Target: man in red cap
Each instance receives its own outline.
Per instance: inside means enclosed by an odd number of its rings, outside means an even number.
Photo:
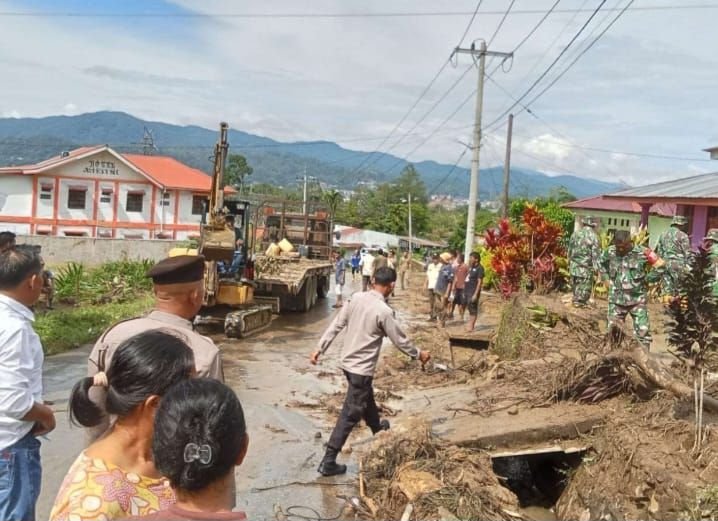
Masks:
[[[122,321],[110,327],[97,341],[89,357],[88,364],[88,376],[93,377],[96,373],[107,370],[114,353],[120,343],[141,332],[154,329],[162,329],[175,332],[185,340],[194,353],[197,376],[214,378],[224,382],[222,363],[219,351],[212,340],[194,331],[192,321],[202,305],[204,294],[204,257],[185,255],[167,258],[159,262],[148,271],[147,276],[153,280],[154,292],[156,301],[154,309],[145,316]],[[101,406],[104,402],[104,387],[92,387],[90,394],[94,402]],[[90,437],[94,439],[103,433],[109,425],[109,419],[102,426],[91,430]]]

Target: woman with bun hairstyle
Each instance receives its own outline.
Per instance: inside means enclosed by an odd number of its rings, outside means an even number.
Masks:
[[[103,410],[116,420],[107,434],[83,451],[68,471],[59,492],[50,515],[51,521],[109,520],[150,514],[166,508],[176,500],[168,483],[155,468],[152,456],[152,444],[155,412],[162,396],[173,385],[194,376],[194,356],[184,340],[175,334],[161,330],[151,330],[133,336],[122,343],[114,355],[106,373],[98,373],[92,378],[84,378],[73,387],[69,405],[71,423],[89,427],[95,426],[103,421]],[[89,391],[94,386],[106,387],[106,402],[102,409],[89,398]]]
[[[244,512],[232,512],[234,501],[234,468],[242,463],[247,451],[248,439],[242,407],[235,393],[227,386],[214,379],[203,378],[184,381],[172,387],[162,399],[155,417],[155,429],[153,452],[156,467],[168,479],[178,501],[166,510],[141,518],[146,520],[195,521],[209,520],[238,521],[246,519]]]

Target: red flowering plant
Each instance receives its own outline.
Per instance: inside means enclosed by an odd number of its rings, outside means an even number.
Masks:
[[[507,297],[520,289],[523,280],[525,276],[533,289],[550,291],[559,285],[562,277],[556,261],[567,254],[561,243],[563,231],[560,226],[551,222],[534,206],[527,205],[523,213],[520,225],[514,226],[506,218],[500,222],[498,228],[487,230],[485,238],[487,248],[492,254],[492,266],[499,278],[499,286],[503,295]]]

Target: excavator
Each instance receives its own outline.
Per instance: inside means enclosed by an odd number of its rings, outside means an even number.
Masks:
[[[201,224],[199,244],[198,249],[174,248],[170,251],[170,256],[199,254],[205,256],[205,293],[203,306],[195,320],[197,326],[222,326],[227,337],[240,338],[269,326],[272,318],[272,306],[254,303],[254,273],[249,246],[252,241],[254,232],[250,222],[250,206],[247,201],[224,200],[223,180],[228,152],[228,123],[221,122],[219,140],[215,146],[213,173],[210,194]]]

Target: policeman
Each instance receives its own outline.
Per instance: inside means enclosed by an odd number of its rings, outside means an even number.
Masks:
[[[573,307],[585,307],[588,303],[592,293],[595,273],[599,271],[599,267],[601,251],[599,240],[594,230],[596,223],[591,217],[587,216],[582,219],[582,227],[572,235],[568,248],[569,270],[573,295]]]
[[[615,232],[613,243],[603,255],[601,263],[602,273],[605,281],[609,283],[608,308],[608,326],[614,342],[620,337],[621,326],[625,323],[626,316],[631,315],[636,339],[648,350],[651,343],[650,324],[647,310],[648,272],[651,268],[660,268],[665,264],[651,249],[638,246],[634,246],[629,231],[620,230]]]
[[[89,357],[88,366],[88,376],[93,377],[96,373],[107,370],[114,353],[120,343],[140,332],[155,329],[161,329],[176,333],[183,338],[194,353],[195,363],[198,377],[210,377],[224,382],[222,362],[219,351],[212,340],[194,331],[192,321],[202,305],[204,296],[204,275],[205,261],[203,256],[185,255],[167,258],[159,262],[148,271],[147,277],[152,278],[155,298],[155,307],[148,315],[119,322],[108,329],[97,341]],[[96,404],[104,404],[104,389],[100,387],[92,387],[90,395]],[[106,422],[89,434],[93,439],[102,434],[110,423]]]
[[[664,303],[669,303],[673,300],[681,297],[681,278],[688,266],[690,251],[690,241],[688,235],[684,232],[688,222],[684,216],[677,215],[672,218],[671,226],[659,236],[656,246],[656,254],[664,260],[666,264],[663,270],[662,284],[662,294]]]

